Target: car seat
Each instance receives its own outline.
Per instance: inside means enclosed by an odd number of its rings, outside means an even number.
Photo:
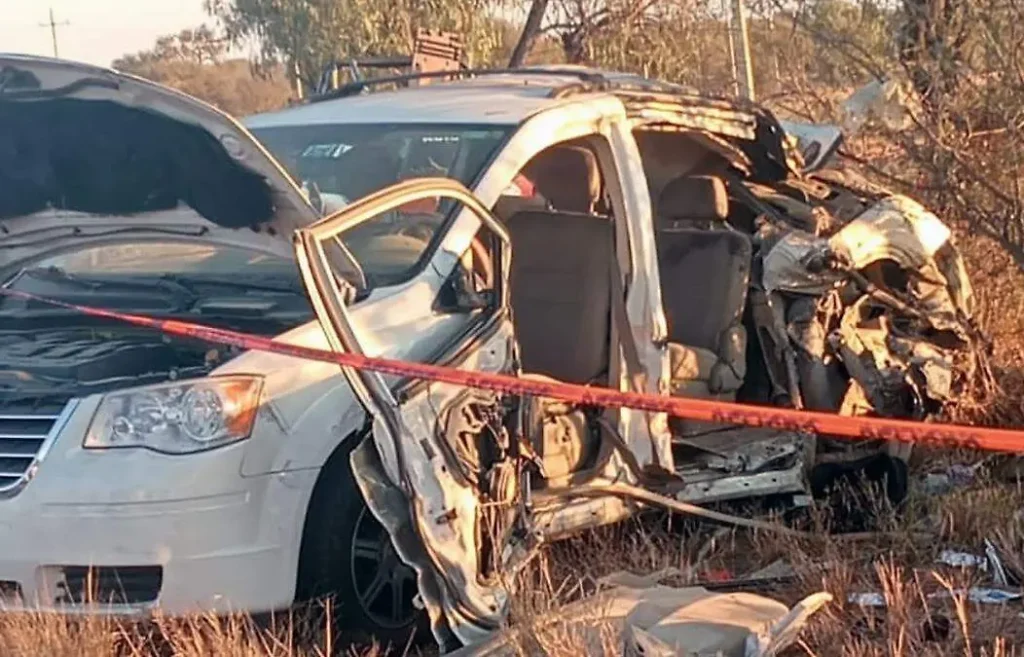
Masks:
[[[673,395],[704,398],[734,399],[746,374],[746,332],[741,322],[749,283],[752,246],[749,237],[728,228],[725,223],[729,209],[725,183],[718,177],[681,177],[670,182],[660,194],[657,210],[657,244],[663,303],[668,324],[671,389]]]

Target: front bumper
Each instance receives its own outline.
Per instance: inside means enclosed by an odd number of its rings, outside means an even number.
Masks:
[[[304,511],[317,474],[315,469],[243,478],[241,471],[244,443],[199,454],[168,456],[137,449],[94,452],[81,449],[81,437],[93,412],[83,404],[73,414],[31,480],[15,495],[0,499],[0,603],[5,610],[48,610],[70,613],[105,613],[142,616],[158,608],[162,614],[261,612],[287,608],[293,601]]]

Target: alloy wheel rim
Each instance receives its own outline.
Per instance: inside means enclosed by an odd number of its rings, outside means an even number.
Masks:
[[[389,629],[400,629],[413,623],[417,614],[413,601],[417,590],[415,572],[401,561],[388,534],[365,507],[360,511],[352,537],[350,567],[358,604],[362,612],[377,625]]]

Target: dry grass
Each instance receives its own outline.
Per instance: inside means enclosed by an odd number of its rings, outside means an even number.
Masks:
[[[639,574],[667,571],[666,583],[679,585],[741,577],[781,559],[794,568],[792,580],[767,585],[762,592],[790,604],[815,591],[829,591],[836,600],[815,617],[790,655],[990,657],[1016,654],[1016,646],[1024,645],[1024,625],[1019,604],[984,605],[965,600],[960,592],[974,586],[993,586],[988,572],[937,565],[936,557],[945,548],[981,553],[985,537],[993,540],[1009,569],[1024,570],[1024,487],[997,480],[983,467],[974,483],[939,497],[926,492],[917,477],[905,507],[894,511],[879,494],[858,498],[838,496],[844,503],[815,507],[787,521],[811,531],[812,538],[802,539],[712,527],[655,513],[550,547],[530,572],[514,607],[515,641],[522,655],[618,655],[615,631],[598,613],[571,623],[555,620],[557,609],[592,592],[598,579],[620,569]],[[257,627],[245,618],[156,619],[149,627],[126,626],[101,616],[76,620],[43,614],[0,617],[0,656],[137,657],[323,657],[331,653],[358,656],[421,654],[401,647],[352,647],[325,631],[304,632],[299,621],[282,623],[276,630]],[[878,534],[866,540],[829,536],[827,530],[842,519],[837,515],[864,514]],[[851,593],[880,592],[886,601],[886,608],[867,608],[846,602]]]
[[[832,592],[835,601],[815,617],[791,655],[990,656],[1015,654],[1015,646],[1024,645],[1024,625],[1019,604],[981,605],[966,601],[957,592],[973,586],[992,586],[989,574],[970,569],[955,569],[935,564],[937,555],[946,548],[981,554],[985,537],[998,546],[1007,568],[1024,571],[1024,487],[998,479],[989,468],[982,467],[974,483],[938,497],[923,489],[920,474],[951,458],[931,459],[925,455],[915,467],[917,477],[904,507],[894,511],[879,494],[856,498],[839,495],[840,504],[817,506],[787,521],[810,531],[813,538],[803,539],[717,528],[656,513],[549,547],[529,573],[514,607],[513,617],[520,654],[574,655],[617,654],[614,630],[597,615],[572,623],[553,621],[555,610],[594,591],[596,580],[619,569],[635,573],[670,572],[667,583],[684,584],[741,577],[781,559],[797,571],[792,581],[773,584],[763,592],[790,604],[818,590]],[[147,627],[125,625],[101,616],[77,619],[41,614],[0,616],[0,656],[118,657],[322,657],[333,654],[363,656],[410,653],[405,646],[354,647],[320,627],[307,632],[297,618],[288,620],[271,629],[259,628],[247,618],[157,619]],[[864,541],[828,535],[828,530],[850,516],[862,516],[880,534]],[[888,603],[884,609],[864,608],[846,602],[850,593],[880,592]],[[751,515],[765,511],[751,508],[740,512]]]
[[[893,510],[878,493],[867,498],[868,509],[848,503],[812,509],[791,521],[813,530],[813,538],[803,539],[712,528],[659,518],[637,520],[553,547],[538,571],[519,623],[527,628],[521,646],[542,645],[551,655],[594,655],[552,640],[573,630],[551,620],[550,609],[578,596],[601,576],[620,568],[639,574],[661,571],[672,573],[662,581],[677,585],[744,577],[781,559],[795,570],[790,581],[769,583],[761,591],[790,605],[816,591],[828,591],[836,600],[812,620],[800,643],[788,654],[832,656],[881,655],[987,656],[1016,654],[1014,646],[1024,645],[1024,622],[1019,604],[983,605],[965,599],[962,592],[972,587],[992,587],[991,575],[978,570],[948,567],[935,561],[944,548],[983,554],[983,539],[990,538],[1000,551],[1005,565],[1014,571],[1022,567],[1024,542],[1024,492],[1019,486],[993,481],[984,471],[972,485],[943,496],[930,495],[917,482],[904,508]],[[876,534],[868,539],[827,535],[828,528],[840,520],[835,514],[868,514]],[[887,602],[884,608],[868,608],[846,602],[852,593],[879,592]]]

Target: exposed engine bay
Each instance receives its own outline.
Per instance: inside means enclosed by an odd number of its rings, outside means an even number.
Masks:
[[[971,285],[950,228],[917,202],[871,183],[847,169],[827,168],[797,176],[761,167],[740,149],[708,148],[712,135],[694,136],[651,129],[639,135],[657,218],[663,289],[674,361],[673,386],[683,396],[714,397],[855,415],[865,414],[921,420],[943,415],[989,381],[988,342],[974,323]],[[709,338],[701,333],[705,316],[723,310]],[[739,348],[726,349],[721,336],[734,333],[747,338],[733,340]],[[691,280],[709,280],[694,292]],[[856,447],[870,449],[870,443],[862,441]],[[731,377],[721,377],[722,363]]]
[[[775,333],[800,384],[798,389],[789,385],[793,403],[802,408],[922,420],[943,414],[989,380],[988,342],[974,323],[971,286],[949,228],[914,200],[854,183],[854,179],[834,170],[821,172],[828,181],[808,179],[805,199],[787,197],[777,191],[752,189],[767,211],[757,222],[762,289],[776,302]],[[784,377],[776,376],[774,384],[782,387]]]
[[[50,330],[0,330],[0,396],[63,397],[81,396],[127,387],[131,387],[202,376],[237,355],[239,350],[157,333],[150,330],[114,325],[66,327]]]

